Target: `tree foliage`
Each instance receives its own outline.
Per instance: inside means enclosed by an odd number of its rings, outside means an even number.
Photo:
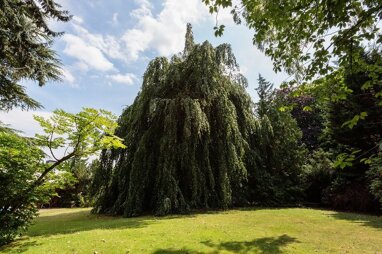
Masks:
[[[372,158],[378,156],[378,150],[380,146],[382,138],[382,108],[377,95],[382,92],[379,83],[375,80],[381,80],[381,75],[370,77],[373,70],[368,68],[367,66],[381,67],[381,56],[379,51],[371,51],[369,52],[363,52],[361,56],[363,60],[367,65],[360,65],[349,62],[341,66],[340,72],[336,75],[341,78],[349,91],[347,97],[334,101],[332,100],[327,103],[326,116],[327,121],[324,133],[325,146],[333,151],[337,157],[334,166],[336,166],[339,176],[342,180],[340,186],[331,193],[333,197],[342,196],[342,205],[336,205],[339,209],[343,205],[354,210],[368,210],[375,209],[376,205],[369,191],[371,183],[367,176]],[[336,81],[329,77],[324,81],[325,87],[329,88],[336,85]],[[356,188],[358,195],[352,194]],[[336,203],[334,198],[332,202]]]
[[[370,164],[370,168],[367,172],[367,176],[369,181],[370,181],[370,186],[369,184],[370,191],[379,202],[380,203],[380,207],[382,207],[382,147],[379,147],[379,153],[372,159]]]
[[[261,82],[259,93],[262,99],[258,106],[256,115],[254,105],[244,88],[248,84],[240,72],[234,56],[229,45],[225,44],[213,48],[209,43],[195,44],[192,40],[191,26],[187,27],[185,51],[175,56],[169,61],[165,58],[157,58],[150,62],[144,76],[142,89],[132,105],[125,109],[119,120],[118,136],[124,139],[126,150],[116,149],[104,150],[100,158],[101,166],[95,175],[94,186],[98,200],[93,212],[129,215],[134,216],[149,212],[161,215],[172,213],[183,213],[195,208],[226,208],[236,205],[247,205],[251,203],[274,204],[295,203],[300,189],[296,180],[301,162],[301,148],[298,142],[301,134],[289,112],[279,112],[280,103],[269,83]]]
[[[258,127],[253,114],[253,105],[243,86],[246,84],[242,76],[235,72],[239,68],[228,44],[223,44],[213,49],[210,43],[194,44],[189,25],[187,35],[185,51],[175,56],[169,61],[165,58],[156,58],[150,62],[144,75],[142,89],[132,105],[125,109],[119,120],[119,128],[116,133],[125,140],[126,150],[103,150],[101,157],[101,166],[95,177],[102,185],[98,188],[100,197],[94,211],[103,213],[122,214],[126,216],[135,216],[149,211],[159,215],[171,213],[184,213],[193,208],[226,208],[243,202],[242,190],[247,180],[246,161],[251,159],[250,154],[249,140],[255,133]]]
[[[376,210],[377,206],[371,186],[373,184],[368,176],[371,168],[370,164],[378,154],[378,150],[382,139],[381,124],[382,109],[379,98],[381,91],[380,83],[381,75],[375,75],[374,68],[381,68],[381,53],[377,50],[363,51],[360,55],[361,61],[355,63],[351,61],[343,62],[336,71],[304,87],[315,99],[312,109],[318,108],[322,113],[322,127],[316,123],[316,127],[322,130],[319,140],[319,149],[314,152],[305,168],[312,168],[307,176],[308,180],[308,186],[313,186],[317,193],[312,193],[314,189],[307,190],[316,202],[320,200],[334,208],[340,209],[369,211]],[[328,161],[332,161],[332,165],[335,172],[329,174],[332,170],[325,172],[319,168],[331,168],[317,162],[316,157]],[[318,170],[313,170],[313,162]]]
[[[0,3],[0,102],[0,110],[9,110],[15,107],[20,107],[24,109],[42,107],[39,103],[31,98],[26,94],[25,89],[19,82],[23,79],[37,81],[41,87],[49,80],[59,80],[61,75],[60,62],[51,47],[54,38],[61,34],[51,30],[48,25],[48,21],[52,19],[63,22],[67,22],[71,17],[67,11],[60,10],[60,5],[51,0],[1,0]]]
[[[58,187],[67,182],[67,175],[50,173],[47,177],[49,181],[42,184],[35,188],[30,189],[30,184],[41,174],[44,167],[44,153],[36,144],[35,140],[23,137],[12,131],[2,131],[0,134],[0,191],[1,195],[0,204],[0,222],[1,226],[0,235],[0,245],[7,243],[15,237],[22,231],[26,229],[32,218],[36,215],[37,211],[36,202],[46,202],[53,194],[54,188]],[[24,199],[22,203],[19,202],[20,198]],[[16,204],[18,209],[13,209]]]
[[[88,162],[88,158],[79,158],[75,157],[71,159],[64,162],[59,168],[70,173],[73,179],[72,184],[65,185],[56,190],[57,194],[58,195],[49,200],[49,202],[43,204],[44,207],[87,207],[92,206],[93,200],[91,193],[91,185],[95,170],[99,167],[99,160],[93,160],[92,162]]]
[[[362,0],[348,1],[320,0],[316,1],[296,0],[279,1],[257,0],[241,0],[238,5],[232,7],[234,0],[202,0],[210,9],[210,13],[218,13],[221,8],[231,8],[234,21],[239,24],[244,20],[247,26],[254,31],[253,43],[267,55],[271,57],[276,71],[284,70],[290,74],[299,75],[301,79],[310,80],[316,76],[330,73],[337,67],[330,62],[334,58],[340,63],[351,57],[355,63],[359,60],[356,45],[361,42],[380,45],[381,39],[378,24],[382,16],[382,1],[374,0],[366,1]],[[216,26],[217,34],[221,35],[225,26]]]
[[[300,94],[297,89],[283,88],[278,90],[279,96],[284,100],[286,104],[281,107],[281,109],[290,110],[293,117],[296,121],[298,125],[302,132],[302,137],[301,142],[311,151],[318,149],[320,145],[320,138],[324,125],[323,126],[324,118],[323,116],[324,112],[323,107],[316,98],[309,94]]]
[[[278,90],[273,89],[273,84],[267,81],[260,75],[258,81],[258,85],[257,92],[260,100],[256,103],[256,111],[259,121],[259,130],[258,139],[250,146],[255,150],[257,161],[257,167],[249,167],[250,177],[249,189],[251,201],[265,205],[273,205],[294,204],[302,199],[302,188],[300,178],[305,150],[301,142],[302,133],[298,126],[296,121],[292,116],[290,110],[285,110],[281,108],[285,103],[285,99],[282,93]]]
[[[331,101],[327,103],[327,112],[326,139],[330,140],[332,147],[336,147],[342,152],[349,152],[350,156],[346,157],[350,163],[349,165],[339,164],[340,167],[351,166],[354,164],[361,164],[357,167],[359,172],[363,173],[367,167],[366,165],[362,166],[363,162],[367,162],[368,158],[377,153],[382,137],[382,109],[378,97],[382,90],[378,83],[374,83],[374,79],[370,77],[372,70],[348,63],[347,65],[343,65],[340,74],[349,92],[346,97],[335,101]],[[376,51],[362,53],[363,62],[368,63],[370,67],[372,65],[381,67],[382,65],[380,52]],[[325,87],[335,86],[336,80],[329,78],[323,81]],[[374,78],[381,81],[382,74]]]
[[[0,245],[4,244],[10,241],[19,233],[29,225],[31,220],[37,214],[36,204],[46,203],[55,194],[55,190],[63,187],[69,181],[74,181],[71,173],[60,168],[64,163],[74,157],[79,158],[91,155],[102,149],[114,147],[124,147],[119,138],[113,134],[117,126],[115,117],[109,111],[86,108],[77,114],[68,113],[62,110],[56,110],[50,118],[35,116],[46,134],[36,134],[35,138],[26,138],[6,128],[2,128],[0,134],[0,191],[2,198],[0,202],[0,224],[3,225],[0,231]],[[65,152],[62,156],[57,156],[54,150],[66,147]],[[49,150],[51,158],[46,162],[47,155],[43,152],[42,148]]]

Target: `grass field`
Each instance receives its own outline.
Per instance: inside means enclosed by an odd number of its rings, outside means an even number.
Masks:
[[[268,209],[236,210],[181,216],[124,218],[93,215],[89,214],[90,209],[60,209],[42,210],[35,223],[25,235],[12,244],[0,250],[0,253],[34,253],[38,254],[59,253],[87,253],[91,254],[114,253],[277,253],[382,253],[382,217],[309,209],[292,208],[294,209]]]

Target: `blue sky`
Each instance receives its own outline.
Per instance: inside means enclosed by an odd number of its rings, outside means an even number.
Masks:
[[[214,37],[213,30],[215,23],[215,16],[210,15],[201,0],[132,0],[128,1],[124,0],[59,0],[58,2],[75,17],[69,22],[64,24],[51,22],[51,27],[57,31],[65,31],[64,35],[55,41],[54,48],[63,64],[63,82],[48,83],[45,87],[39,87],[35,82],[25,81],[24,83],[30,96],[40,102],[45,107],[41,110],[25,112],[17,109],[6,113],[0,112],[0,120],[30,135],[38,131],[38,127],[33,121],[32,115],[36,114],[48,116],[53,109],[60,108],[72,112],[78,112],[83,107],[103,108],[119,115],[124,107],[131,104],[141,87],[142,76],[149,61],[157,56],[164,56],[169,57],[183,49],[186,23],[192,23],[195,41],[199,43],[208,40],[215,46],[224,43],[230,43],[243,73],[249,80],[248,93],[256,100],[256,94],[254,90],[257,85],[256,81],[259,73],[276,85],[288,77],[282,73],[274,74],[271,61],[252,45],[252,32],[243,26],[234,25],[228,9],[221,11],[218,17],[219,23],[227,25],[224,35],[219,38]]]

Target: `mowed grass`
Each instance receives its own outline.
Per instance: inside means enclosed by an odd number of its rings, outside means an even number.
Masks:
[[[305,253],[382,253],[382,217],[309,209],[293,208],[289,209],[267,209],[235,210],[179,216],[126,218],[91,215],[89,209],[58,209],[42,210],[35,223],[25,235],[12,244],[0,250],[0,253],[34,253],[38,254],[59,253],[87,253],[91,254],[112,253]]]

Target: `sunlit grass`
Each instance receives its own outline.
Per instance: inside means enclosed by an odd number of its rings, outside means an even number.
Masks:
[[[295,208],[291,209],[269,209],[235,210],[223,212],[215,212],[181,216],[124,218],[91,215],[88,209],[54,209],[41,211],[40,216],[25,236],[0,251],[0,253],[34,253],[38,254],[53,253],[156,253],[329,253],[382,253],[382,218],[379,217],[319,210]]]

